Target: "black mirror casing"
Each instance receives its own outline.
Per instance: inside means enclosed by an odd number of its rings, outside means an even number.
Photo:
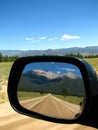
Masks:
[[[83,60],[76,58],[71,57],[55,56],[35,56],[33,57],[29,57],[19,58],[19,59],[15,61],[13,65],[9,76],[8,87],[8,95],[10,103],[14,110],[15,110],[20,113],[31,117],[35,117],[36,118],[45,120],[60,123],[70,123],[68,124],[74,123],[78,123],[87,125],[92,126],[98,128],[98,108],[98,101],[97,103],[98,95],[98,81],[97,76],[95,72],[89,64]],[[17,88],[21,74],[24,68],[27,64],[31,63],[32,62],[57,62],[70,63],[78,67],[82,75],[85,87],[86,95],[86,103],[84,108],[81,114],[78,118],[71,120],[63,119],[59,119],[42,115],[35,112],[32,112],[22,107],[19,102],[17,96]]]

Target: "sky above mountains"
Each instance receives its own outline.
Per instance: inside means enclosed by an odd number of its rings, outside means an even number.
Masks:
[[[39,50],[63,48],[75,47],[96,46],[98,45],[98,0],[13,0],[0,0],[0,49],[6,50],[10,49],[15,50]]]

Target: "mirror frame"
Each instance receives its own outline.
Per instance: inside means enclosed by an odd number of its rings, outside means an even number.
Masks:
[[[89,117],[88,114],[90,110],[92,101],[92,95],[94,95],[98,94],[96,91],[92,91],[93,89],[92,87],[95,81],[93,81],[94,79],[92,78],[96,77],[95,71],[92,68],[88,63],[81,59],[72,57],[56,56],[32,56],[30,57],[26,57],[20,58],[14,62],[14,63],[11,70],[9,77],[8,86],[8,95],[10,103],[14,110],[15,110],[20,113],[31,117],[40,119],[44,120],[49,121],[60,123],[70,123],[68,124],[75,123],[81,123],[85,122],[87,118],[85,117]],[[26,65],[32,62],[58,62],[69,63],[74,65],[78,67],[82,75],[84,82],[86,94],[86,103],[84,108],[81,114],[78,118],[70,120],[66,119],[61,119],[50,117],[40,114],[33,112],[22,107],[19,103],[17,96],[17,89],[19,80],[23,70]]]

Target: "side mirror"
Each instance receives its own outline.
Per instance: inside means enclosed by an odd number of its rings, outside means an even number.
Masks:
[[[40,62],[34,62],[30,63],[25,66],[21,75],[19,81],[17,88],[17,97],[20,105],[24,108],[33,112],[46,116],[61,119],[74,119],[78,117],[82,112],[85,106],[86,99],[86,95],[84,83],[83,78],[79,69],[77,66],[70,63],[54,62],[47,61],[44,61]]]
[[[8,94],[9,100],[12,106],[17,112],[33,117],[45,120],[62,123],[81,123],[86,122],[87,124],[87,119],[91,117],[88,115],[91,106],[92,100],[92,96],[98,96],[98,92],[94,91],[94,86],[92,86],[96,83],[97,85],[97,77],[94,71],[90,65],[86,62],[82,60],[75,58],[70,57],[52,56],[37,56],[33,57],[27,57],[18,59],[13,65],[9,78],[8,87]],[[98,91],[98,89],[95,84],[95,87]]]

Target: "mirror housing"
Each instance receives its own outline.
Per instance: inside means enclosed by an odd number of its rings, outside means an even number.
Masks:
[[[96,119],[98,119],[97,115],[95,110],[98,110],[98,105],[97,101],[98,97],[98,81],[97,76],[95,72],[91,66],[85,61],[80,59],[71,57],[55,56],[36,56],[32,57],[27,57],[21,58],[15,61],[13,65],[9,76],[8,87],[8,95],[10,103],[14,110],[15,110],[20,113],[31,117],[35,117],[36,118],[45,120],[60,123],[79,123],[87,125],[93,125],[95,128],[96,123]],[[86,94],[85,100],[85,104],[84,108],[81,113],[77,118],[71,119],[65,119],[57,118],[53,117],[38,113],[39,112],[30,111],[30,110],[25,108],[20,104],[19,99],[17,95],[17,92],[20,79],[23,71],[26,65],[31,63],[35,63],[35,62],[39,63],[44,62],[55,62],[66,63],[71,64],[77,67],[80,71],[83,79],[85,90],[85,96]]]

